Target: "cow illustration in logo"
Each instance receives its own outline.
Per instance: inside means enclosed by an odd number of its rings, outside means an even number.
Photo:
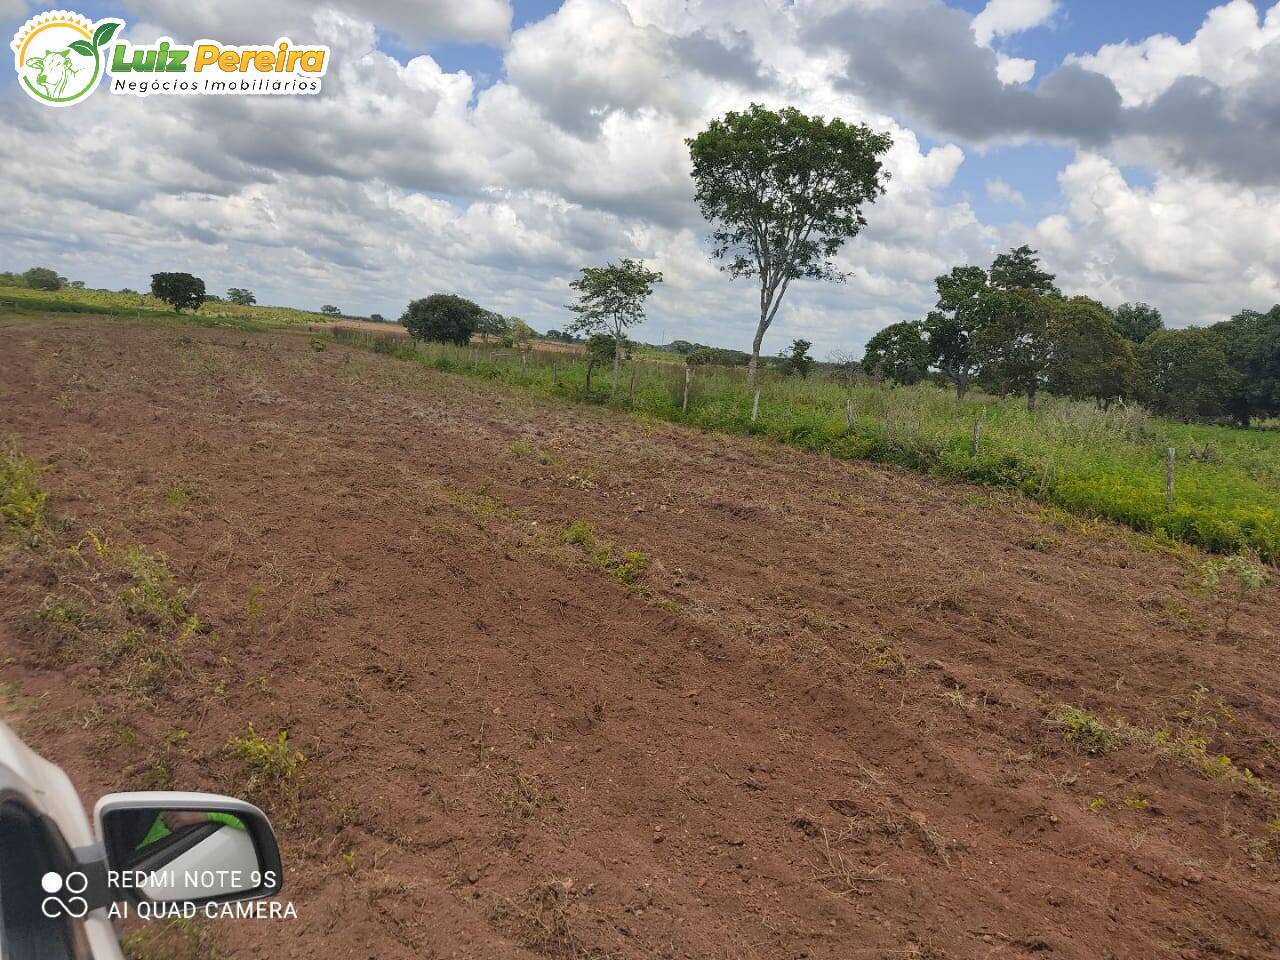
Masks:
[[[49,106],[65,106],[84,100],[96,87],[104,72],[107,44],[123,24],[120,20],[110,19],[94,22],[71,11],[52,11],[30,18],[15,35],[11,44],[15,54],[15,67],[21,87],[34,99]]]

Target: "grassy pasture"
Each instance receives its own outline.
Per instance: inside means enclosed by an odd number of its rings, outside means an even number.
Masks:
[[[1117,407],[1104,411],[1090,404],[1047,397],[1033,414],[1020,399],[1003,399],[973,391],[962,403],[949,391],[928,385],[906,388],[813,377],[803,380],[762,371],[758,419],[751,420],[753,397],[740,370],[717,367],[693,368],[687,411],[683,410],[684,367],[639,361],[625,367],[617,394],[610,396],[611,370],[598,366],[589,392],[584,361],[532,351],[524,364],[515,351],[414,343],[403,338],[338,329],[332,334],[344,342],[438,369],[513,384],[572,401],[597,403],[711,430],[754,435],[843,458],[895,464],[941,476],[1019,490],[1040,501],[1080,515],[1118,521],[1143,532],[1217,552],[1255,552],[1268,563],[1280,563],[1280,429],[1261,428],[1245,431],[1225,427],[1182,424],[1156,419],[1139,407]],[[1176,450],[1175,497],[1171,508],[1165,497],[1165,456],[1169,446]],[[974,424],[980,424],[980,443],[973,448]]]

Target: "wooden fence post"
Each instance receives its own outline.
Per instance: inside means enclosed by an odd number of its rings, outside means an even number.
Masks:
[[[689,396],[689,391],[691,375],[691,367],[686,365],[685,369],[684,386],[682,405],[682,413],[687,413]]]
[[[1168,447],[1166,455],[1166,481],[1165,485],[1166,501],[1166,506],[1171,509],[1174,503],[1175,491],[1174,481],[1175,477],[1175,466],[1176,452],[1174,447]]]
[[[846,401],[846,409],[845,407],[847,428],[852,431],[854,419],[854,415],[852,399],[851,398]]]
[[[751,416],[751,422],[757,422],[759,411],[760,391],[761,392],[759,387],[757,387],[754,394]]]
[[[632,366],[630,379],[628,401],[629,405],[634,405],[634,398],[637,367],[633,362]]]
[[[522,373],[527,373],[528,360],[528,356],[527,351],[521,351],[521,363]]]
[[[558,366],[554,360],[551,365],[552,369],[553,381],[553,385],[558,385]]]
[[[980,448],[982,429],[982,424],[981,420],[975,420],[972,427],[971,444],[971,454],[975,456],[978,454]]]

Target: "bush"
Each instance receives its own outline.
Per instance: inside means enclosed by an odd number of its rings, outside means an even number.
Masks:
[[[402,315],[401,322],[413,337],[424,341],[462,345],[468,344],[484,312],[480,306],[469,300],[453,294],[435,294],[428,297],[412,301]]]

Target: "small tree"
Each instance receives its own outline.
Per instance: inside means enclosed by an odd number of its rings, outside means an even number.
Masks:
[[[205,285],[203,280],[188,273],[177,272],[157,273],[152,275],[151,292],[153,296],[172,305],[175,311],[180,313],[185,307],[197,311],[205,299]]]
[[[370,321],[379,323],[386,322],[384,316],[379,313],[371,313],[369,317]]]
[[[451,294],[434,294],[428,297],[412,301],[402,315],[401,322],[414,338],[433,342],[452,343],[465,346],[470,340],[484,311],[480,306],[465,298]]]
[[[781,366],[786,374],[798,374],[802,379],[807,377],[817,362],[808,353],[812,345],[809,341],[802,339],[794,339],[789,349],[780,353]]]
[[[320,311],[323,314],[332,316],[336,316],[341,314],[340,308],[331,304],[326,304],[321,306]]]
[[[1164,328],[1160,311],[1146,303],[1136,302],[1122,304],[1113,312],[1114,323],[1120,334],[1133,343],[1140,344],[1153,333]]]
[[[642,261],[625,258],[616,264],[610,263],[603,267],[585,267],[580,270],[581,277],[571,282],[570,287],[578,291],[579,301],[568,308],[577,315],[570,328],[576,332],[592,333],[609,333],[616,340],[613,362],[612,394],[618,390],[621,354],[627,328],[644,321],[644,302],[652,293],[654,284],[661,282],[662,273],[647,269]]]
[[[916,384],[926,376],[929,363],[929,350],[918,323],[900,322],[882,329],[868,341],[862,364],[867,374],[901,384]]]
[[[508,322],[506,317],[494,311],[483,310],[477,321],[475,333],[486,340],[500,341],[506,334],[508,330]]]
[[[792,280],[803,278],[840,281],[846,278],[831,261],[845,241],[857,235],[867,222],[861,209],[882,194],[887,177],[880,160],[893,143],[889,135],[835,118],[810,117],[791,107],[776,112],[754,103],[745,112],[729,112],[686,143],[690,148],[696,199],[705,218],[712,224],[712,257],[723,261],[731,277],[757,277],[760,284],[759,314],[748,371],[748,382],[754,382],[762,341]]]
[[[256,303],[256,298],[252,291],[244,288],[233,287],[226,290],[226,300],[233,304],[248,306]]]
[[[32,267],[22,274],[23,281],[29,288],[50,291],[55,291],[62,288],[63,280],[53,269],[42,267]]]
[[[921,326],[928,349],[930,364],[955,386],[958,399],[962,401],[979,368],[977,335],[987,320],[990,302],[987,296],[990,290],[988,275],[982,267],[960,266],[934,280],[938,296],[937,308],[930,312]]]
[[[527,348],[530,342],[535,336],[535,332],[531,327],[518,317],[505,317],[506,331],[501,337],[500,341],[504,347],[515,347],[523,350]]]

